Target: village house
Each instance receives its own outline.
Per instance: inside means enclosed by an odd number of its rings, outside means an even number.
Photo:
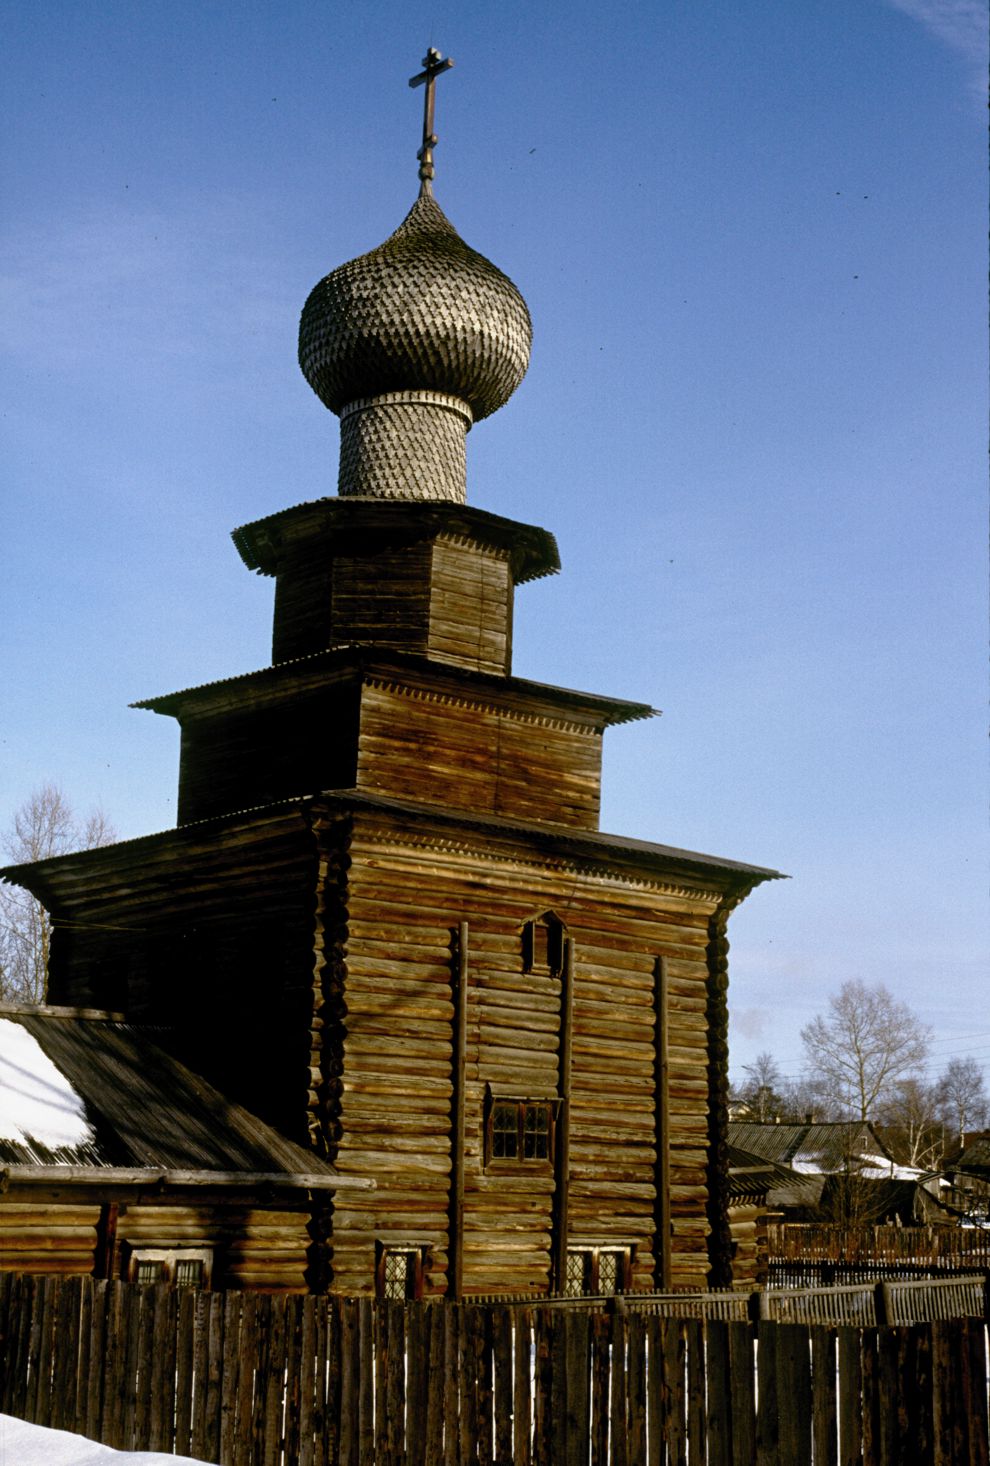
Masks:
[[[421,152],[419,198],[387,241],[318,282],[302,311],[299,359],[308,382],[341,423],[339,494],[281,509],[233,534],[245,567],[275,580],[272,664],[249,675],[152,698],[137,705],[176,719],[182,732],[177,829],[6,872],[43,901],[54,917],[49,1002],[121,1014],[128,1045],[153,1028],[156,1071],[195,1075],[225,1099],[216,1116],[215,1164],[225,1166],[229,1118],[248,1111],[262,1120],[245,1166],[306,1172],[307,1235],[322,1248],[319,1269],[299,1251],[281,1285],[398,1296],[700,1287],[731,1282],[727,1147],[727,921],[733,909],[774,870],[598,830],[603,733],[652,713],[646,704],[523,680],[511,671],[515,587],[558,571],[557,545],[547,531],[467,504],[466,433],[508,401],[529,365],[530,315],[516,286],[460,238],[434,199],[428,137]],[[444,63],[431,51],[425,71],[427,94]],[[310,1184],[322,1167],[338,1189]],[[262,1272],[235,1280],[267,1287]]]
[[[325,1276],[324,1246],[314,1225],[334,1189],[368,1186],[355,1178],[339,1179],[328,1162],[289,1141],[241,1107],[231,1103],[156,1044],[154,1032],[126,1024],[119,1013],[0,1004],[0,1270],[118,1278],[142,1283],[168,1281],[180,1286],[297,1289],[304,1276],[317,1287]]]

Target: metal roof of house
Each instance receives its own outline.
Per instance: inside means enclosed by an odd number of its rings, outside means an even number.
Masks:
[[[814,1204],[822,1186],[816,1178],[799,1173],[787,1166],[770,1161],[730,1143],[727,1148],[729,1169],[728,1193],[730,1204],[738,1204],[747,1200],[772,1201],[777,1205],[803,1203]]]
[[[886,1149],[868,1121],[787,1124],[730,1122],[728,1129],[730,1143],[767,1161],[823,1174],[844,1171],[850,1164],[878,1158],[889,1159]]]

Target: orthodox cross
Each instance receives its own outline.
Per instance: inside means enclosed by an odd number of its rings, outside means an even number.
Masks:
[[[435,175],[432,152],[438,141],[434,132],[435,78],[454,64],[450,58],[442,59],[439,51],[431,47],[423,59],[423,71],[409,80],[409,86],[413,88],[425,84],[423,135],[422,145],[417,154],[420,163],[419,176],[421,183],[421,193],[431,193],[431,181]]]

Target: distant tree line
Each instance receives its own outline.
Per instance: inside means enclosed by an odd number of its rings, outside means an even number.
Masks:
[[[888,1147],[901,1164],[937,1169],[947,1144],[988,1123],[990,1104],[981,1067],[974,1058],[953,1058],[936,1078],[928,1078],[931,1032],[906,1004],[896,999],[882,983],[871,985],[851,979],[829,1000],[828,1009],[800,1030],[806,1066],[798,1079],[786,1080],[771,1052],[764,1052],[744,1068],[732,1092],[733,1104],[751,1119],[763,1123],[805,1120],[809,1115],[820,1121],[867,1119],[882,1128]]]

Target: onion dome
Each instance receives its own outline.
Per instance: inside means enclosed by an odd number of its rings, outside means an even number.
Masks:
[[[394,393],[438,393],[466,404],[474,420],[488,416],[506,403],[527,370],[531,343],[531,322],[525,302],[513,283],[488,260],[465,244],[426,188],[401,224],[381,246],[335,269],[314,287],[303,309],[299,337],[299,361],[305,377],[325,405],[338,415],[351,403]]]

